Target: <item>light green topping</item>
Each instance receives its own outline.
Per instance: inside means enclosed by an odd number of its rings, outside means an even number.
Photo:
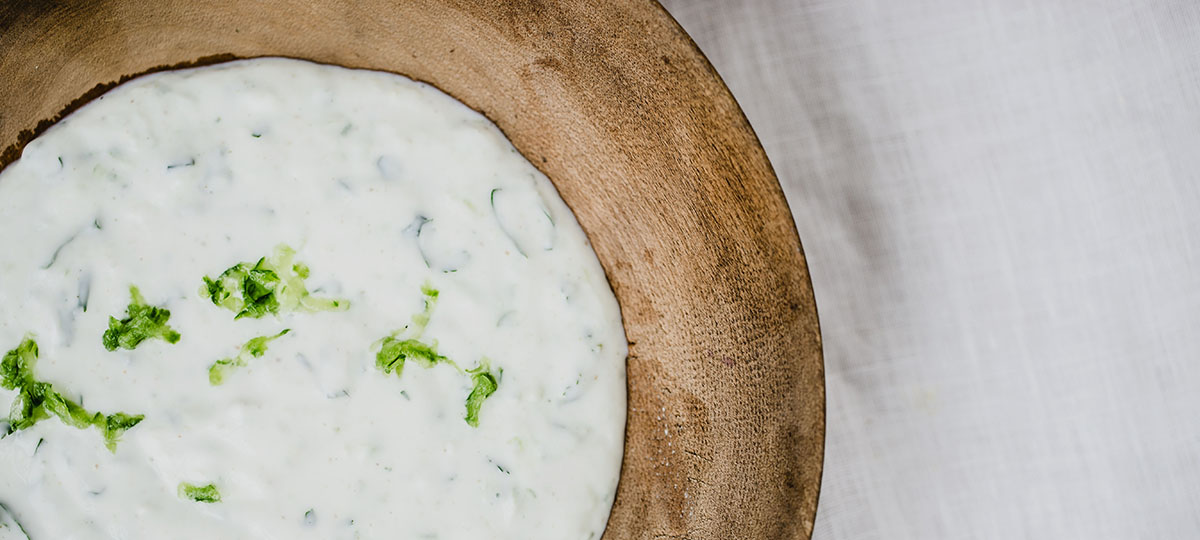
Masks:
[[[484,401],[497,390],[502,370],[493,370],[488,359],[482,359],[478,366],[470,370],[463,370],[453,361],[437,352],[436,343],[426,343],[420,339],[435,309],[439,292],[427,283],[420,288],[425,299],[423,312],[413,316],[413,325],[396,331],[378,342],[379,350],[376,355],[376,367],[385,374],[394,374],[401,376],[405,363],[410,360],[426,368],[430,368],[440,363],[448,364],[458,371],[471,377],[473,388],[466,400],[466,422],[473,427],[478,427],[478,415]]]
[[[386,374],[396,373],[397,377],[401,375],[406,361],[411,360],[426,368],[430,368],[439,363],[446,363],[458,368],[450,359],[437,353],[435,343],[425,343],[420,340],[436,306],[439,291],[426,282],[421,288],[424,299],[424,308],[422,312],[412,317],[413,324],[395,332],[379,341],[380,350],[376,355],[376,367]],[[411,337],[404,338],[405,333]]]
[[[423,312],[413,316],[414,330],[416,335],[421,335],[428,324],[437,303],[439,291],[433,288],[430,283],[426,282],[421,287],[421,291],[424,297],[424,307]]]
[[[189,499],[196,502],[207,503],[216,503],[221,501],[221,495],[216,487],[212,484],[202,486],[198,486],[184,482],[181,482],[178,487],[178,495],[182,498]]]
[[[269,336],[262,336],[251,339],[245,343],[235,357],[217,360],[209,369],[209,383],[214,386],[221,385],[224,381],[225,376],[237,368],[247,366],[250,359],[262,357],[265,353],[270,342],[290,332],[290,329],[285,329],[279,333]]]
[[[302,263],[294,262],[295,250],[281,243],[274,250],[272,256],[262,258],[253,265],[247,262],[240,263],[226,270],[215,279],[205,276],[201,294],[209,298],[214,304],[236,313],[235,320],[243,317],[260,318],[268,314],[295,311],[315,312],[320,311],[343,311],[349,308],[350,302],[344,299],[320,298],[312,297],[303,282],[309,275],[309,268]]]
[[[0,387],[18,392],[17,398],[13,401],[8,421],[11,430],[18,431],[31,427],[42,420],[57,416],[64,424],[80,429],[95,427],[102,433],[107,448],[113,453],[122,434],[142,421],[145,416],[120,413],[108,414],[89,412],[76,402],[69,399],[56,390],[52,384],[35,379],[33,371],[39,355],[37,343],[27,336],[18,347],[5,354],[0,362]]]
[[[424,368],[430,368],[439,363],[445,363],[454,365],[452,361],[436,352],[436,345],[428,345],[416,339],[400,339],[394,335],[385,337],[381,342],[381,347],[376,356],[376,367],[386,374],[396,373],[397,377],[401,375],[406,361],[411,360],[416,362]]]
[[[102,343],[109,352],[120,348],[131,350],[148,339],[158,338],[172,344],[177,343],[181,336],[166,323],[171,315],[168,309],[148,305],[136,286],[130,286],[131,301],[126,310],[126,317],[120,320],[110,316],[108,329],[103,334]]]
[[[473,427],[478,427],[478,416],[484,401],[497,390],[502,372],[500,369],[492,370],[489,359],[483,358],[477,367],[466,371],[471,377],[473,388],[466,400],[466,414],[464,418],[467,423]]]

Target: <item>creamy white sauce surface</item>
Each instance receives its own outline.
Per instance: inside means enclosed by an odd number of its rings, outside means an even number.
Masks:
[[[21,158],[0,174],[0,353],[32,334],[40,349],[35,376],[91,411],[145,415],[109,452],[98,429],[76,429],[53,417],[0,438],[0,501],[33,540],[108,539],[599,539],[613,501],[623,448],[626,344],[615,299],[580,227],[546,178],[527,162],[487,119],[429,86],[394,75],[277,59],[262,59],[146,76],[124,84],[66,118],[27,146]],[[349,300],[345,311],[291,312],[239,320],[201,293],[202,281],[240,262],[254,263],[284,243],[311,269],[306,284],[314,297]],[[425,368],[410,360],[399,377],[375,366],[381,338],[409,326],[424,307],[423,284],[440,291],[422,340],[465,370],[486,359],[502,371],[497,389],[480,407],[478,428],[463,421],[472,378],[447,363]],[[101,341],[111,317],[124,318],[133,284],[150,304],[166,308],[180,341],[147,340],[132,350],[107,351]],[[207,373],[214,361],[235,356],[248,339],[291,330],[215,387]],[[216,486],[222,501],[204,504],[177,494],[180,483]],[[17,392],[0,390],[0,415]],[[0,515],[0,539],[13,530]]]

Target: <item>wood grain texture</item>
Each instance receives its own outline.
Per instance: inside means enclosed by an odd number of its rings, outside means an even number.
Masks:
[[[397,3],[378,0],[295,3],[276,1],[101,0],[75,3],[11,0],[0,5],[0,160],[0,168],[18,157],[25,143],[60,116],[131,76],[172,67],[259,56],[286,56],[345,66],[392,71],[431,83],[491,118],[530,161],[550,177],[588,234],[618,296],[630,345],[628,368],[630,396],[625,457],[618,494],[605,538],[733,539],[738,538],[805,539],[811,536],[823,459],[824,393],[820,335],[808,273],[790,212],[763,150],[732,96],[684,32],[656,3],[642,0],[415,0]]]

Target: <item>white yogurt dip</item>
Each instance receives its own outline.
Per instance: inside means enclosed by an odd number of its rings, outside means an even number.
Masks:
[[[100,420],[74,427],[42,403],[43,418],[22,429],[0,429],[0,493],[0,539],[20,525],[32,540],[111,539],[599,539],[613,501],[623,448],[626,344],[616,301],[581,228],[546,178],[527,162],[488,120],[430,86],[398,76],[280,59],[261,59],[147,76],[124,84],[72,114],[27,146],[21,158],[0,174],[0,352],[16,349],[27,336],[38,345],[36,364],[22,372]],[[295,262],[278,267],[294,281],[265,300],[281,300],[275,310],[234,319],[240,306],[218,306],[203,279],[293,248]],[[159,335],[106,344],[105,332],[128,316],[133,285],[149,307],[170,310]],[[410,344],[402,370],[384,370],[380,350],[400,351]],[[18,382],[0,390],[0,407],[25,400]],[[105,434],[104,420],[119,412],[134,425]],[[231,296],[249,306],[240,284]]]

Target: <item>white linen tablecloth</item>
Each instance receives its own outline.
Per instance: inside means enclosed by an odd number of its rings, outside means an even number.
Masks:
[[[824,479],[815,539],[1200,539],[1200,2],[1189,0],[1136,2],[1067,0],[672,0],[663,2],[710,58],[744,108],[777,169],[807,253],[823,329],[827,369],[828,432]]]

